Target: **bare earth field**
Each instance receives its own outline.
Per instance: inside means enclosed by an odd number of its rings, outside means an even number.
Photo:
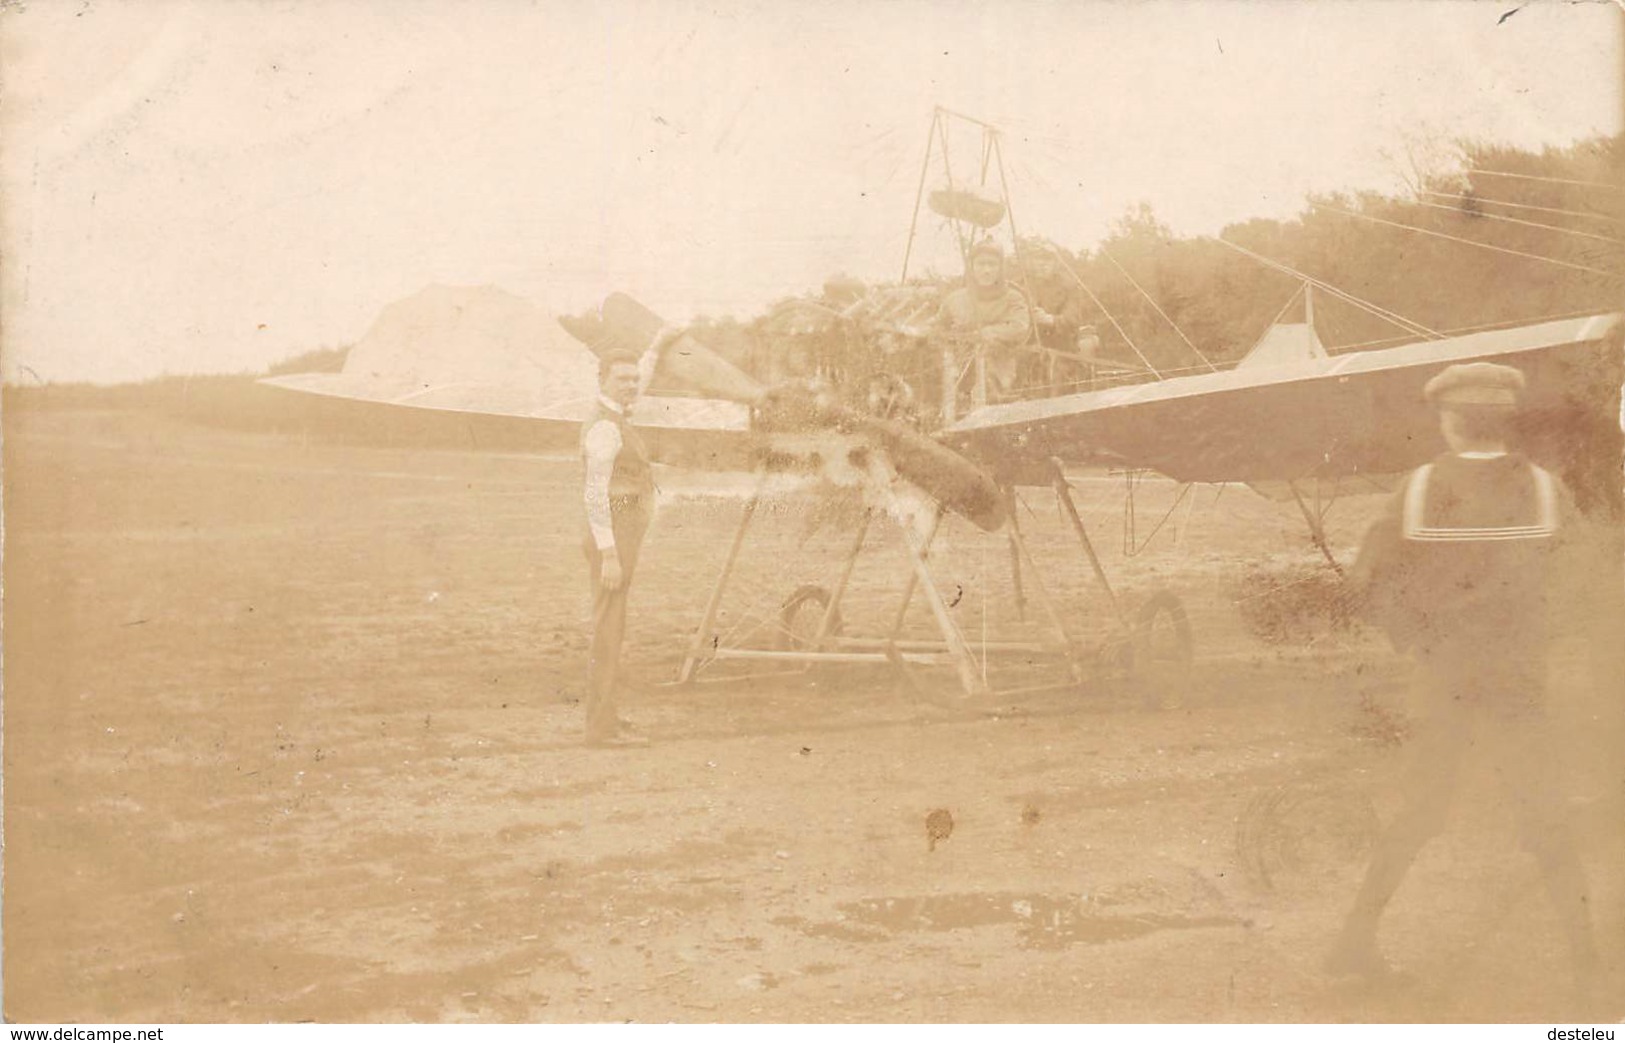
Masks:
[[[1197,671],[1159,710],[1107,675],[1073,690],[976,700],[957,699],[951,674],[927,671],[913,687],[880,670],[844,668],[745,683],[669,686],[731,537],[739,500],[685,495],[686,479],[665,475],[666,496],[634,588],[629,656],[638,687],[625,712],[652,742],[645,749],[584,749],[580,740],[587,601],[575,461],[518,455],[338,448],[179,426],[137,413],[12,412],[5,417],[4,1015],[12,1021],[1557,1021],[1624,1014],[1580,1010],[1533,860],[1518,850],[1493,787],[1469,783],[1450,832],[1427,848],[1384,920],[1383,946],[1415,981],[1382,990],[1325,977],[1318,965],[1354,891],[1376,824],[1393,814],[1404,753],[1405,667],[1375,635],[1292,617],[1275,643],[1242,621],[1253,574],[1299,577],[1315,562],[1295,510],[1240,489],[1198,489],[1134,557],[1125,557],[1121,483],[1080,479],[1086,515],[1114,579],[1133,594],[1164,584],[1185,600],[1195,631]],[[1603,948],[1616,967],[1625,954],[1625,895],[1620,708],[1585,688],[1582,649],[1562,648],[1555,690]],[[800,514],[770,511],[742,558],[731,628],[827,569],[837,532],[799,540]],[[967,634],[1010,626],[1005,544],[952,529],[938,562]],[[1085,566],[1046,493],[1022,517],[1047,582],[1080,635],[1102,630]],[[894,536],[878,530],[853,583],[849,628],[884,620],[900,584]],[[1331,515],[1333,543],[1351,548],[1379,500],[1341,502]],[[1140,491],[1140,541],[1168,508],[1174,487],[1153,481]],[[930,850],[923,822],[934,808],[952,812],[953,834]]]

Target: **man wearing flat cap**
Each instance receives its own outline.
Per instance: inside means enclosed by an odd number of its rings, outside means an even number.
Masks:
[[[1327,966],[1330,971],[1376,977],[1390,973],[1375,944],[1379,917],[1423,846],[1443,829],[1463,769],[1470,760],[1500,783],[1500,798],[1514,813],[1521,845],[1535,856],[1582,982],[1590,982],[1596,967],[1586,883],[1570,831],[1565,797],[1554,770],[1561,758],[1549,737],[1544,708],[1549,590],[1571,512],[1560,481],[1510,448],[1511,426],[1526,379],[1519,369],[1478,361],[1451,366],[1427,382],[1423,395],[1435,407],[1448,452],[1410,474],[1362,546],[1352,575],[1366,616],[1385,629],[1397,649],[1414,657],[1417,689],[1424,706],[1405,783],[1405,806],[1380,836],[1356,900]]]

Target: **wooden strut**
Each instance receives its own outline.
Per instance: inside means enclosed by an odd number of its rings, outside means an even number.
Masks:
[[[743,508],[740,521],[721,572],[708,600],[702,619],[688,652],[680,668],[677,681],[680,685],[692,682],[701,659],[705,657],[707,645],[717,616],[725,589],[743,545],[746,534],[759,503],[767,480],[767,471],[759,470],[756,486]]]
[[[911,571],[906,580],[903,593],[887,639],[895,645],[906,620],[906,618],[918,581],[917,573]],[[935,539],[938,530],[946,512],[944,508],[939,506],[923,539],[923,552],[928,552]]]
[[[1017,503],[1013,487],[1006,490],[1010,507],[1010,541],[1020,560],[1031,574],[1032,584],[1035,596],[1059,638],[1069,675],[1074,682],[1082,680],[1082,670],[1075,654],[1076,647],[1063,616],[1055,602],[1051,598],[1021,533],[1016,509]]]
[[[1056,495],[1084,551],[1098,585],[1105,596],[1120,624],[1127,626],[1128,622],[1124,615],[1122,606],[1110,583],[1103,566],[1084,526],[1072,495],[1072,491],[1058,460],[1053,462],[1053,483]]]
[[[768,474],[762,471],[755,490],[744,505],[738,527],[678,676],[677,684],[693,683],[701,663],[718,660],[747,660],[800,664],[820,662],[891,663],[912,683],[907,664],[953,665],[966,695],[974,697],[990,692],[974,651],[957,626],[929,567],[930,553],[948,510],[938,503],[924,535],[906,522],[894,499],[890,512],[898,521],[911,567],[889,633],[882,637],[845,636],[835,633],[835,620],[879,508],[868,508],[857,528],[823,612],[812,648],[787,650],[714,646],[713,634],[721,604],[763,493]],[[1073,684],[1083,676],[1075,643],[1057,603],[1051,597],[1018,524],[1014,489],[1006,488],[1011,518],[1008,538],[1014,575],[1028,574],[1027,586],[1050,623],[1054,637],[1048,640],[983,642],[983,654],[1062,654]],[[1064,476],[1057,467],[1054,488],[1089,560],[1096,580],[1120,618],[1121,609],[1082,523]],[[925,598],[941,638],[907,639],[900,637],[916,592]],[[1039,686],[1036,690],[1065,686]]]
[[[907,240],[899,283],[903,285],[907,285],[907,278],[913,243],[915,238],[920,207],[924,196],[924,188],[930,161],[932,146],[935,138],[940,112],[934,111],[927,138],[926,146],[923,157],[916,197]]]
[[[981,169],[981,186],[986,189],[990,166],[996,166],[1001,198],[1012,241],[1011,263],[1014,267],[1014,280],[1031,301],[1033,295],[1023,260],[1022,247],[1014,215],[1009,183],[1003,160],[1000,130],[992,124],[937,105],[933,110],[922,160],[914,205],[904,252],[900,283],[906,284],[920,209],[925,197],[925,185],[934,149],[941,154],[944,179],[950,192],[955,190],[947,128],[952,120],[961,120],[982,129]],[[942,364],[944,377],[941,407],[943,425],[951,425],[957,417],[959,379],[952,376],[958,369],[952,346],[943,347]],[[983,349],[978,346],[973,355],[972,409],[987,405],[987,380]],[[973,230],[968,237],[959,217],[949,216],[963,262],[968,266],[970,251],[979,234]],[[1041,345],[1036,325],[1029,322],[1027,346]]]
[[[1013,257],[1019,284],[1030,302],[1035,299],[1029,282],[1018,229],[1016,223],[1012,199],[1003,161],[1001,135],[997,129],[987,125],[985,132],[988,139],[987,153],[996,161],[1002,199],[1005,209],[1013,246]],[[1036,323],[1029,322],[1029,342],[1041,343]],[[984,182],[986,177],[986,160],[984,160]]]
[[[926,664],[946,662],[952,655],[925,651],[825,651],[813,653],[775,649],[745,648],[719,648],[713,654],[716,659],[758,660],[794,662],[809,665],[816,662],[857,663],[894,662],[897,658]]]
[[[890,647],[905,652],[947,652],[947,646],[941,639],[896,639],[873,637],[855,637],[837,636],[830,641],[834,647],[853,650],[876,650]],[[1021,654],[1029,654],[1043,652],[1054,652],[1054,644],[1035,641],[984,641],[977,646],[990,652]]]
[[[813,643],[813,651],[822,651],[833,633],[835,622],[839,616],[839,607],[853,573],[857,559],[863,549],[873,515],[873,509],[866,509],[856,531],[853,543],[846,558],[835,586],[831,591]]]
[[[935,118],[934,123],[943,161],[944,177],[950,192],[955,191],[951,167],[947,134],[947,121]],[[949,219],[960,248],[962,261],[968,264],[970,248],[972,244],[967,238],[958,218],[951,216]]]
[[[1013,486],[1005,490],[1008,511],[1011,519],[1009,534],[1010,567],[1018,621],[1025,623],[1027,602],[1023,582],[1021,548],[1017,546],[1018,534],[1016,519],[1016,506]]]
[[[942,369],[942,383],[941,406],[942,422],[944,426],[952,425],[957,418],[957,401],[959,381],[959,370],[954,346],[951,340],[944,338],[940,348],[940,357]]]
[[[973,653],[955,626],[946,604],[930,572],[927,558],[929,542],[921,538],[908,523],[902,522],[900,526],[921,592],[931,610],[946,643],[963,687],[968,696],[986,695],[987,687],[977,668]],[[939,505],[931,529],[931,536],[935,536],[946,508]]]
[[[1311,540],[1324,557],[1332,569],[1340,576],[1344,575],[1344,570],[1333,554],[1326,538],[1324,524],[1324,512],[1311,510],[1299,492],[1296,479],[1288,480],[1288,486],[1310,530]],[[1318,482],[1317,484],[1317,508],[1318,504]]]
[[[679,672],[677,684],[691,683],[702,661],[731,659],[804,663],[821,662],[889,662],[900,667],[906,662],[953,664],[966,694],[974,697],[987,691],[970,648],[955,626],[927,563],[929,549],[947,509],[938,505],[928,534],[922,539],[907,523],[900,524],[912,568],[890,636],[866,642],[833,634],[837,611],[851,577],[875,512],[867,510],[843,564],[842,572],[824,610],[813,650],[786,650],[713,647],[711,634],[726,590],[760,499],[766,476],[764,471],[754,493],[744,506],[739,525],[717,581],[710,594],[704,614]],[[940,641],[916,642],[896,640],[916,589],[922,591],[942,634]],[[1013,643],[1000,651],[1020,651]]]
[[[1123,548],[1125,556],[1134,557],[1146,550],[1194,486],[1191,482],[1180,483],[1179,490],[1174,501],[1154,526],[1143,542],[1137,539],[1137,510],[1135,498],[1135,490],[1142,474],[1147,473],[1145,469],[1132,469],[1124,472],[1126,493],[1123,523]]]

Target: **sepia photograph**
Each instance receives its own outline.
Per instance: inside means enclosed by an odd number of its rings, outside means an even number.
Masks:
[[[3,469],[3,871],[0,1015],[29,1024],[1455,1024],[1614,1025],[1625,1019],[1625,23],[1618,4],[1455,0],[894,0],[607,0],[0,0],[0,465]]]

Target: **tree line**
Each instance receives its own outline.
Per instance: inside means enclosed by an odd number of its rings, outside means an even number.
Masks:
[[[1625,134],[1535,152],[1482,143],[1462,143],[1450,171],[1413,171],[1404,197],[1365,193],[1316,196],[1291,220],[1253,219],[1228,226],[1216,237],[1176,236],[1145,203],[1124,214],[1101,243],[1069,249],[1064,241],[1053,243],[1093,296],[1084,307],[1108,354],[1130,360],[1137,352],[1163,372],[1205,367],[1191,347],[1218,365],[1241,358],[1274,320],[1302,322],[1301,281],[1282,267],[1379,306],[1419,327],[1441,332],[1617,308],[1625,282]],[[376,444],[424,439],[479,443],[483,433],[468,431],[466,417],[454,425],[399,424],[374,410],[352,424],[342,417],[346,403],[313,401],[253,383],[260,376],[341,369],[348,347],[320,347],[277,363],[261,374],[168,376],[126,385],[58,384],[5,388],[6,408],[151,409],[174,418],[241,430],[331,432],[347,441]],[[1331,351],[1383,346],[1417,338],[1397,322],[1360,309],[1329,290],[1315,292],[1315,324]],[[775,350],[763,321],[721,317],[696,320],[694,334],[745,367],[761,372]]]
[[[1251,220],[1227,226],[1217,237],[1175,237],[1144,204],[1123,216],[1103,242],[1067,254],[1074,269],[1104,307],[1088,306],[1108,351],[1128,355],[1127,339],[1160,369],[1200,366],[1185,338],[1216,363],[1237,360],[1258,340],[1276,315],[1289,322],[1302,322],[1301,280],[1225,244],[1231,244],[1439,332],[1617,308],[1625,285],[1625,136],[1615,135],[1538,153],[1473,142],[1460,146],[1460,169],[1412,176],[1407,197],[1373,194],[1314,196],[1294,220]],[[1416,338],[1395,321],[1378,317],[1328,292],[1315,293],[1315,326],[1331,351],[1383,346]]]

